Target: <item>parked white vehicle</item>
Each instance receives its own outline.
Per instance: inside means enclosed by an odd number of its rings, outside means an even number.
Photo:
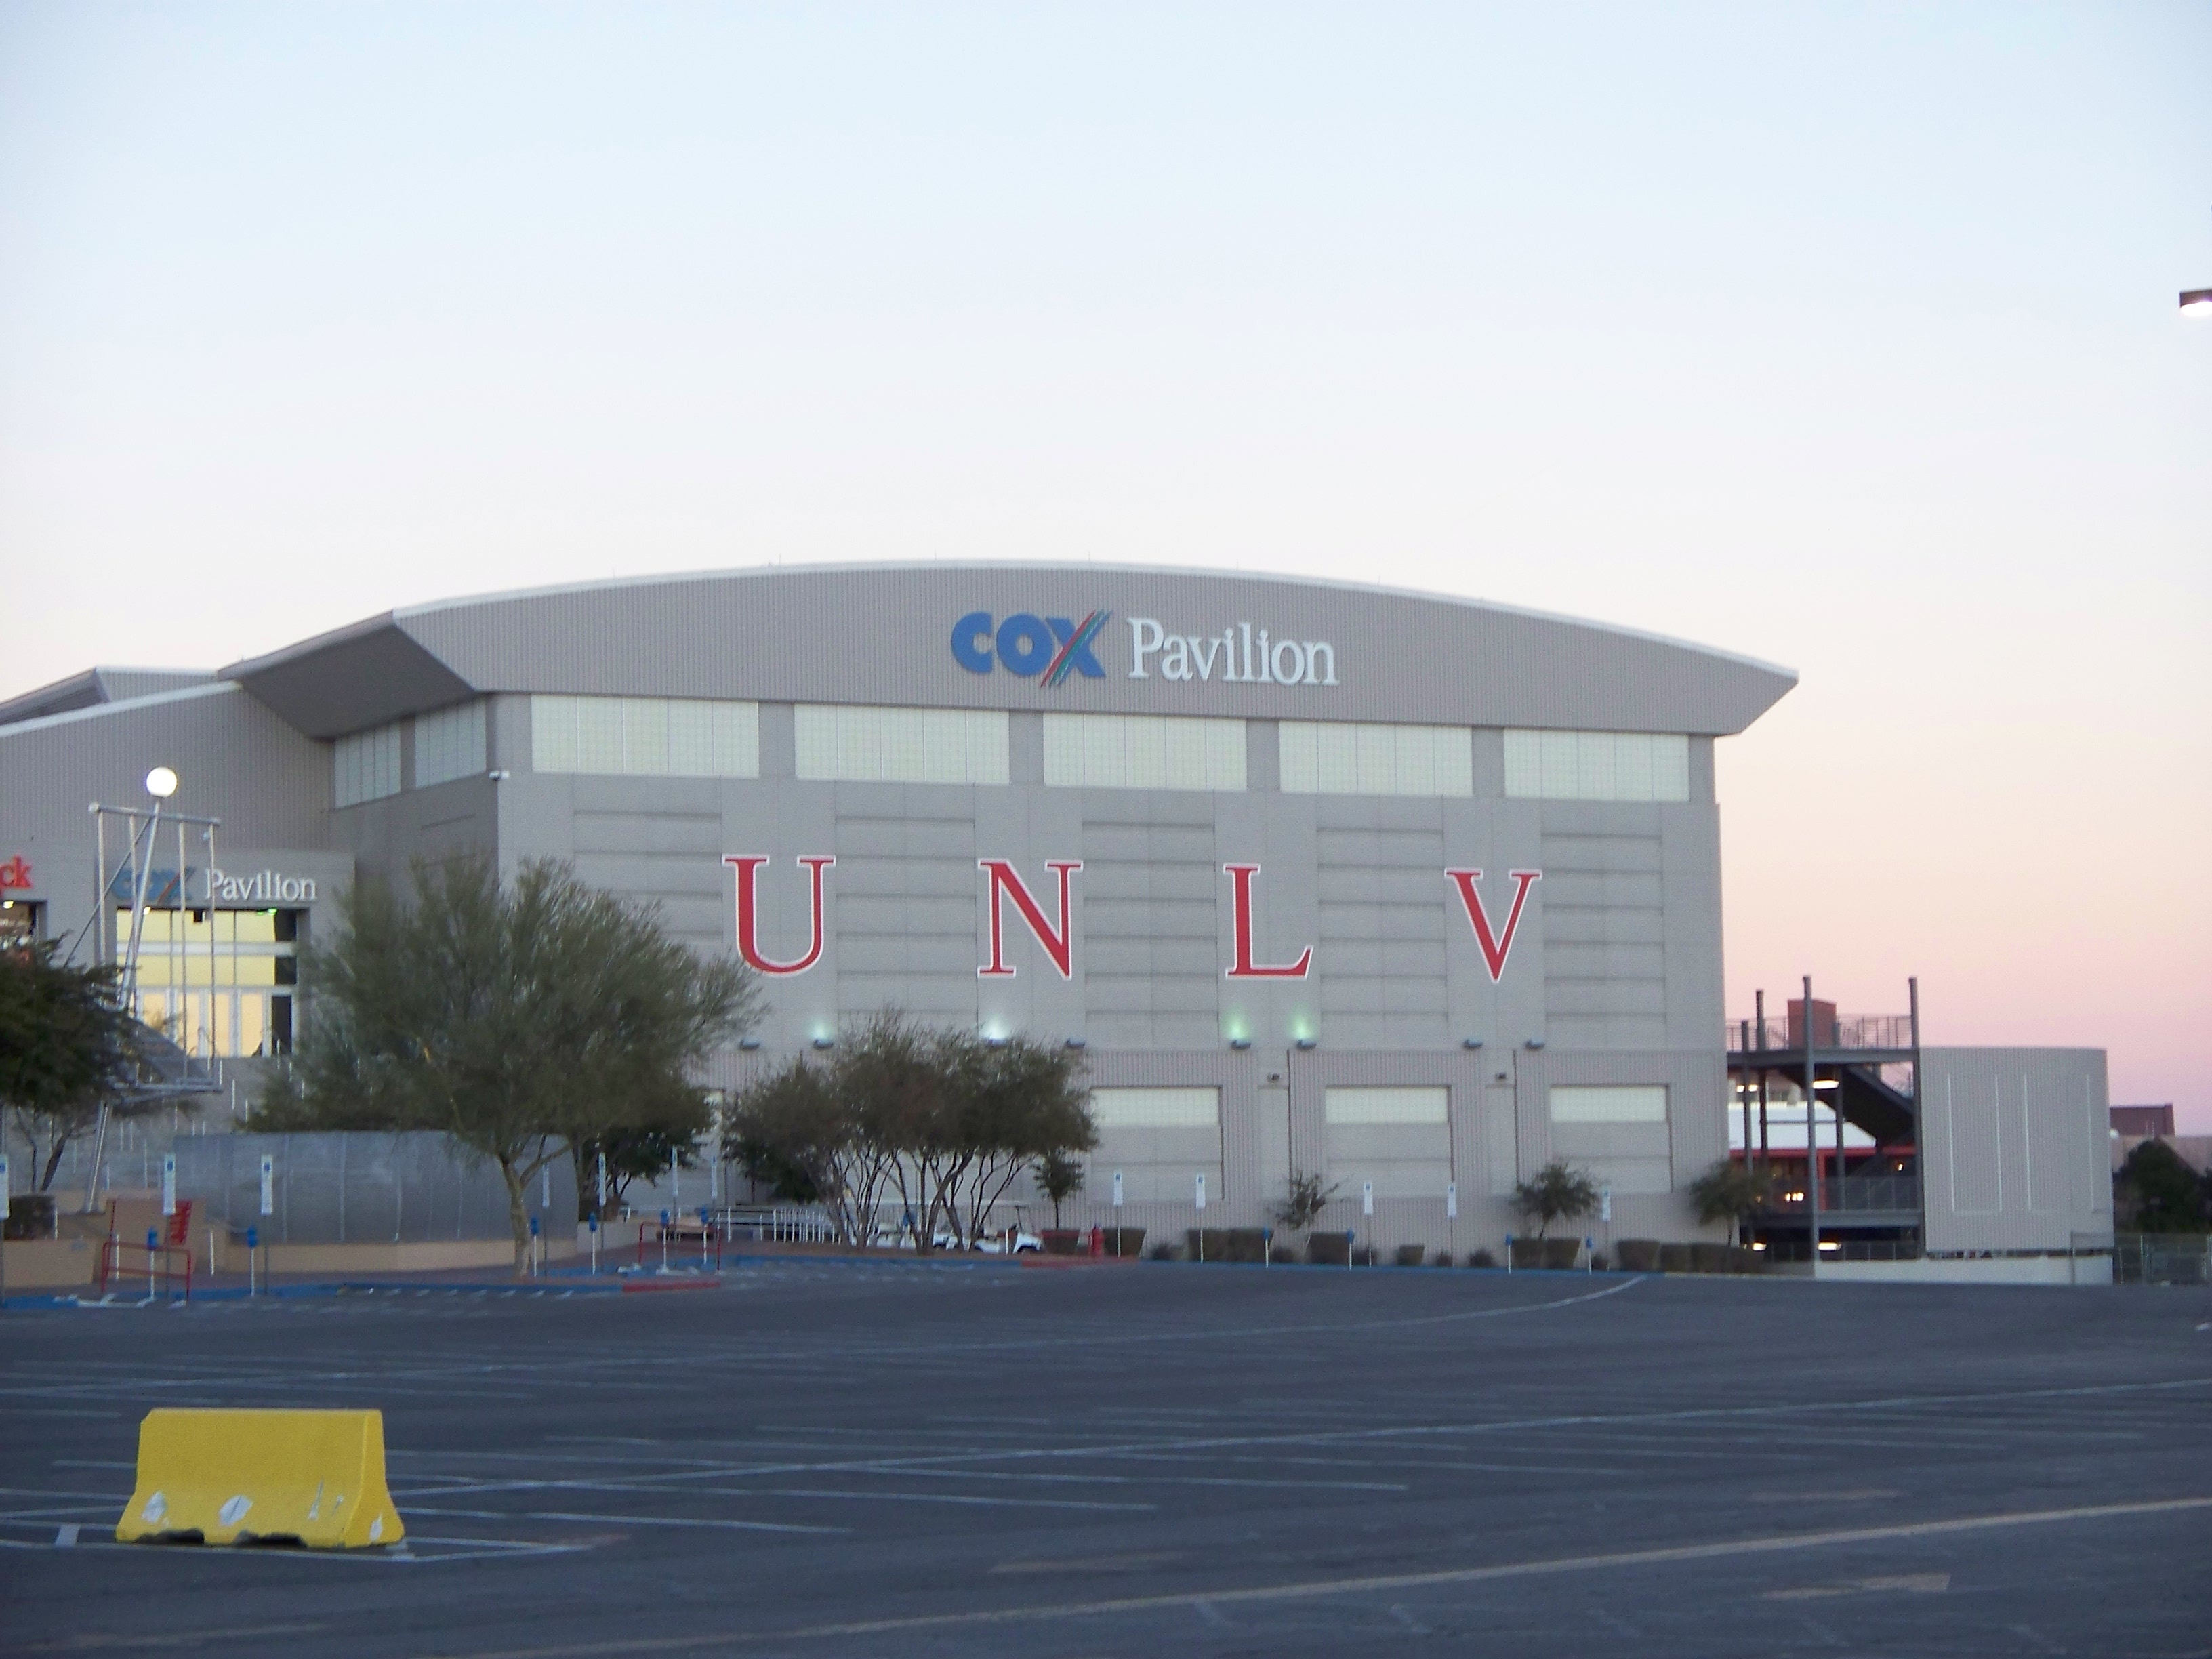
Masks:
[[[1042,1242],[1038,1236],[1017,1228],[1000,1234],[985,1236],[967,1248],[974,1252],[992,1255],[1042,1252]],[[951,1251],[962,1248],[948,1231],[940,1230],[933,1236],[933,1249]]]

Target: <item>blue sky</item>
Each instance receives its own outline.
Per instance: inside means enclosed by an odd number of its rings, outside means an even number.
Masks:
[[[1813,972],[1849,1006],[1889,1009],[1917,971],[1939,1038],[2107,1045],[2118,1099],[2172,1099],[2212,1131],[2203,1010],[2212,1004],[2212,750],[2201,663],[2212,627],[2212,330],[2177,319],[2176,292],[2212,283],[2212,6],[73,6],[0,4],[0,534],[10,586],[9,691],[98,662],[219,664],[398,603],[611,574],[811,560],[970,557],[1159,562],[1370,579],[1606,618],[1791,664],[1804,684],[1722,761],[1732,999]]]

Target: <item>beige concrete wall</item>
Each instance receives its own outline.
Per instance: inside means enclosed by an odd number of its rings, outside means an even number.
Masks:
[[[368,1273],[425,1273],[472,1268],[512,1271],[514,1251],[510,1240],[495,1239],[408,1243],[265,1245],[262,1252],[265,1271],[273,1274],[305,1274],[338,1277]],[[556,1237],[548,1242],[548,1260],[554,1262],[573,1261],[577,1253],[572,1242]],[[245,1272],[246,1253],[242,1241],[231,1243],[224,1271]]]
[[[5,1289],[10,1292],[82,1287],[91,1285],[100,1256],[100,1244],[94,1241],[82,1237],[9,1241],[0,1249],[4,1255]]]

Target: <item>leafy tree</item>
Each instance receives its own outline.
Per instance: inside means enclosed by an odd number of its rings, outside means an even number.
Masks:
[[[1054,1148],[1036,1159],[1033,1168],[1037,1186],[1053,1206],[1054,1229],[1061,1228],[1061,1207],[1065,1200],[1081,1191],[1086,1180],[1084,1164],[1067,1150]]]
[[[940,1230],[963,1244],[977,1238],[992,1209],[1024,1170],[1051,1156],[1088,1150],[1096,1141],[1078,1055],[1023,1038],[996,1043],[957,1030],[930,1030],[889,1010],[873,1017],[825,1060],[797,1060],[743,1091],[733,1103],[724,1135],[728,1155],[750,1170],[812,1191],[848,1243],[871,1240],[879,1208],[894,1196],[914,1223],[919,1246],[925,1249]]]
[[[1691,1183],[1686,1190],[1701,1223],[1727,1222],[1733,1239],[1737,1225],[1755,1217],[1769,1205],[1777,1176],[1770,1165],[1762,1161],[1742,1162],[1723,1158]]]
[[[610,1208],[619,1213],[629,1186],[638,1178],[653,1179],[672,1167],[687,1170],[699,1167],[698,1145],[711,1127],[712,1115],[704,1091],[678,1077],[662,1079],[664,1086],[655,1098],[638,1100],[639,1121],[613,1124],[573,1139],[569,1143],[574,1159],[580,1217],[598,1213],[598,1176],[601,1154],[605,1155]]]
[[[1576,1219],[1592,1213],[1600,1203],[1598,1188],[1587,1173],[1556,1158],[1541,1169],[1532,1181],[1517,1184],[1513,1196],[1519,1213],[1537,1218],[1539,1239],[1544,1237],[1554,1221]]]
[[[60,961],[54,941],[0,948],[0,1105],[13,1109],[15,1127],[27,1146],[36,1191],[48,1189],[68,1145],[94,1125],[103,1099],[114,1105],[136,1076],[145,1030],[123,1008],[113,967],[79,967]]]
[[[441,1129],[496,1164],[507,1190],[518,1272],[528,1260],[527,1181],[578,1142],[661,1121],[688,1070],[754,1019],[758,993],[747,970],[727,960],[703,962],[665,933],[653,910],[636,910],[581,883],[559,861],[530,861],[504,886],[487,859],[416,865],[406,899],[379,879],[356,881],[342,899],[338,933],[328,948],[309,951],[304,972],[313,1014],[296,1064],[296,1111],[313,1125]]]
[[[2207,1231],[2207,1188],[2212,1182],[2200,1176],[2163,1139],[2149,1139],[2132,1149],[2115,1180],[2116,1208],[2132,1219],[2132,1231],[2150,1233],[2186,1233]]]
[[[958,1182],[945,1188],[945,1208],[957,1216],[956,1231],[963,1243],[973,1243],[981,1237],[992,1210],[1024,1170],[1040,1157],[1092,1150],[1097,1143],[1079,1052],[1023,1037],[987,1042],[967,1033],[948,1032],[939,1036],[940,1053],[949,1067],[955,1139],[969,1154],[964,1214],[954,1200],[963,1192]]]
[[[1326,1183],[1324,1176],[1294,1170],[1290,1174],[1286,1198],[1270,1211],[1273,1218],[1292,1231],[1303,1231],[1311,1227],[1340,1191],[1339,1185]]]

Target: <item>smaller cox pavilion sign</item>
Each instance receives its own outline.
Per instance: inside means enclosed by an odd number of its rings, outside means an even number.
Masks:
[[[187,871],[187,903],[228,905],[248,908],[313,903],[319,896],[316,878],[294,876],[268,869],[250,872],[234,872],[217,868]],[[156,908],[174,908],[178,902],[179,880],[175,868],[155,868],[145,872],[146,902]],[[134,899],[134,873],[126,866],[117,869],[108,888],[112,897],[127,904]]]

